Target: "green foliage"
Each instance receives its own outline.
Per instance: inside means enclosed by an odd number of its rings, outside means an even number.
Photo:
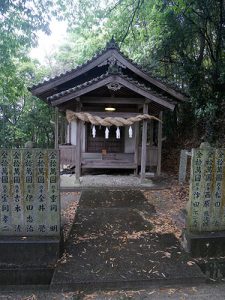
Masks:
[[[0,103],[0,142],[3,147],[21,147],[29,140],[34,142],[35,146],[42,147],[53,147],[54,135],[53,127],[51,124],[51,120],[53,117],[53,113],[51,108],[41,101],[31,96],[27,89],[27,85],[30,85],[34,77],[39,77],[44,74],[38,75],[35,71],[37,68],[35,64],[27,61],[27,62],[18,64],[16,70],[15,78],[22,78],[19,82],[21,85],[17,92],[18,87],[15,83],[15,92],[12,98],[12,88],[10,88],[9,95],[7,98],[4,94],[2,96],[5,101]]]
[[[224,20],[225,16],[223,0],[195,0],[191,1],[185,0],[118,0],[112,1],[106,6],[99,1],[87,1],[76,1],[75,8],[68,6],[69,10],[74,11],[76,18],[71,19],[70,36],[71,40],[76,41],[75,31],[79,30],[79,36],[84,37],[86,47],[93,50],[96,40],[108,40],[113,35],[119,43],[123,51],[149,69],[155,76],[159,76],[181,88],[190,95],[190,107],[189,120],[185,115],[186,109],[178,109],[176,120],[171,126],[178,131],[182,128],[188,128],[188,133],[192,127],[195,131],[197,125],[202,124],[205,128],[205,138],[213,142],[221,140],[224,134],[220,128],[224,127],[224,118],[220,108],[223,102],[225,87],[225,54],[224,50],[225,28]],[[89,54],[81,49],[79,53],[81,58]],[[199,132],[202,129],[200,125]]]
[[[25,88],[44,76],[53,75],[79,65],[94,55],[113,35],[126,55],[142,64],[155,76],[161,77],[187,92],[190,96],[190,104],[178,107],[176,114],[166,114],[167,134],[176,137],[187,134],[191,135],[198,130],[200,135],[204,131],[204,139],[223,145],[225,134],[225,108],[225,89],[225,54],[224,50],[225,40],[225,10],[223,0],[113,0],[73,0],[42,0],[38,1],[26,0],[2,0],[0,8],[0,104],[0,139],[2,145],[21,145],[28,139],[34,140],[39,145],[51,145],[53,132],[50,122],[50,109],[44,104],[32,98]],[[38,66],[36,62],[32,63],[27,59],[27,52],[30,47],[36,44],[36,34],[38,30],[49,32],[50,16],[66,17],[69,25],[68,36],[63,45],[49,60],[49,65],[45,67]]]
[[[36,45],[37,41],[36,33],[40,30],[49,33],[49,27],[50,17],[57,14],[60,19],[59,10],[62,1],[58,1],[42,0],[38,1],[24,0],[1,0],[0,11],[0,34],[1,38],[0,43],[0,138],[1,146],[7,147],[23,145],[28,139],[36,141],[38,145],[50,145],[49,136],[53,132],[49,124],[49,109],[44,104],[36,102],[32,107],[33,100],[27,90],[27,86],[31,84],[36,77],[41,77],[34,73],[35,66],[31,63],[27,56],[30,47]],[[39,116],[44,120],[37,120],[36,113],[42,112],[43,116]],[[37,136],[43,130],[44,134]],[[40,125],[39,121],[44,121]],[[48,132],[46,133],[45,125]]]
[[[76,67],[84,62],[95,54],[98,50],[102,49],[105,45],[105,40],[104,35],[98,35],[94,28],[92,31],[76,29],[71,31],[64,43],[60,46],[58,51],[56,51],[52,58],[52,64],[50,74],[54,75]]]

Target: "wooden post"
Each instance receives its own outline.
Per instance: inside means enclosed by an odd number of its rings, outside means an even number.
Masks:
[[[139,156],[139,122],[136,122],[135,125],[135,147],[134,160],[136,167],[135,171],[134,172],[135,175],[139,174],[138,173]]]
[[[60,122],[61,120],[60,125],[59,129],[60,127],[60,144],[63,144],[64,142],[64,119],[62,115],[61,114]]]
[[[150,123],[149,129],[150,133],[149,131],[149,144],[151,148],[153,145],[153,124],[154,126],[153,120],[149,120],[149,125]]]
[[[72,126],[70,121],[69,126],[69,136],[68,141],[70,145],[71,143],[71,132],[72,132],[71,128]]]
[[[146,163],[146,153],[147,135],[147,120],[143,120],[142,135],[142,144],[141,161],[141,183],[143,183],[145,179]],[[144,104],[143,107],[143,114],[148,113],[148,104]]]
[[[56,107],[55,110],[55,149],[58,149],[58,140],[59,136],[58,138],[59,128],[59,118],[58,107]]]
[[[68,141],[68,132],[67,127],[68,123],[65,117],[64,120],[64,141],[66,145]]]
[[[158,141],[157,144],[158,142],[157,148],[158,146],[157,151],[157,175],[158,177],[161,173],[161,161],[162,145],[162,122],[158,122],[158,138],[157,136]],[[163,114],[162,110],[159,115],[159,119],[162,121]]]
[[[78,118],[77,120],[76,133],[76,140],[75,163],[75,177],[76,181],[74,182],[78,183],[80,182],[81,168],[81,122]],[[81,109],[81,107],[80,102],[77,102],[77,110],[75,111],[79,112]]]
[[[147,162],[149,158],[149,170],[151,166],[151,160],[152,152],[151,150],[154,143],[153,139],[154,129],[153,131],[154,127],[153,129],[154,124],[153,120],[149,120],[149,134],[148,132],[149,138],[149,145],[147,157],[148,156]]]

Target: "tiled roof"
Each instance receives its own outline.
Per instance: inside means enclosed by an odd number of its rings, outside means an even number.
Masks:
[[[101,81],[106,78],[110,77],[110,76],[114,75],[118,76],[122,78],[130,83],[134,84],[137,87],[147,92],[149,92],[153,95],[157,97],[159,97],[163,100],[167,101],[167,102],[175,104],[176,102],[171,100],[171,99],[163,95],[162,93],[156,92],[151,88],[146,86],[145,84],[141,83],[134,79],[129,77],[126,75],[119,73],[115,74],[107,73],[93,79],[82,84],[66,90],[59,93],[57,93],[47,98],[48,101],[53,101],[65,96],[73,93]]]
[[[72,88],[66,90],[59,93],[57,93],[47,98],[47,100],[51,101],[72,93],[86,87],[98,82],[110,76],[111,74],[110,75],[107,73],[93,79],[82,84],[76,86]]]
[[[95,54],[92,58],[88,60],[84,63],[80,65],[77,66],[77,67],[65,72],[51,78],[47,79],[32,86],[30,89],[34,89],[39,87],[47,83],[53,82],[58,79],[64,77],[62,76],[68,75],[80,69],[81,69],[90,63],[91,63],[97,59],[99,57],[104,54],[110,49],[116,49],[120,53],[118,45],[115,42],[113,38],[109,43],[107,43],[105,48]]]
[[[35,89],[47,83],[55,82],[54,81],[79,70],[83,68],[87,65],[91,63],[111,49],[115,49],[121,55],[129,62],[146,74],[148,76],[153,78],[159,82],[165,85],[166,85],[175,91],[185,94],[176,85],[172,84],[165,80],[163,80],[158,77],[153,76],[148,70],[128,57],[121,51],[120,50],[118,45],[113,38],[112,38],[110,42],[107,43],[105,48],[97,53],[89,60],[82,64],[77,66],[77,67],[51,78],[45,80],[37,84],[30,87],[30,90]]]

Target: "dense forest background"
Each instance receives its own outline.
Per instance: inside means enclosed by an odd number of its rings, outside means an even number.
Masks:
[[[54,135],[54,112],[46,104],[31,96],[27,87],[44,79],[58,74],[83,63],[98,51],[102,49],[113,36],[124,53],[147,69],[152,75],[172,84],[177,88],[182,89],[189,97],[189,103],[177,108],[174,113],[168,113],[165,118],[166,128],[165,134],[170,141],[195,143],[205,140],[222,147],[225,142],[225,5],[223,0],[107,0],[38,0],[1,0],[0,5],[0,141],[1,147],[22,147],[26,141],[30,140],[40,147],[53,147]],[[61,20],[65,19],[68,23],[68,29],[67,36],[62,45],[51,56],[47,57],[45,66],[29,57],[29,50],[37,44],[37,33],[41,31],[50,34],[49,25],[53,17]]]

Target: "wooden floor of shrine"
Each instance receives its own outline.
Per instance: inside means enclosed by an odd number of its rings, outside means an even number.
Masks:
[[[81,164],[81,167],[84,169],[125,169],[135,169],[137,168],[137,164],[135,164],[135,162],[128,160],[124,160],[126,159],[121,160],[111,159],[112,160],[106,159],[108,160],[100,159],[90,159],[86,160],[83,160]]]

